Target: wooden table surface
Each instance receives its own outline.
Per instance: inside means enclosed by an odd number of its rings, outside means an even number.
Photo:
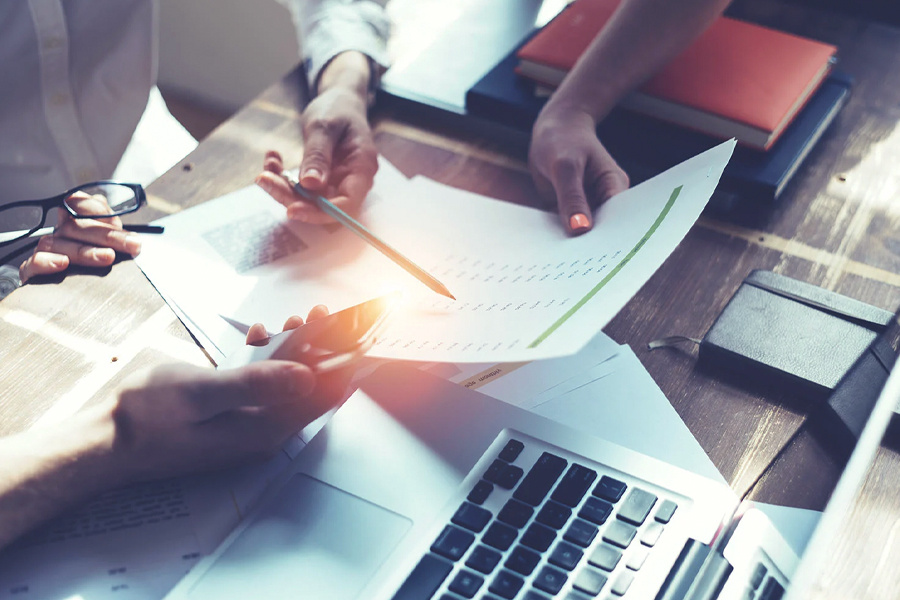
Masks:
[[[647,351],[648,341],[675,333],[701,338],[744,277],[753,269],[769,269],[893,311],[900,305],[900,167],[900,30],[828,12],[785,6],[767,0],[741,3],[731,8],[736,16],[836,44],[840,49],[840,68],[855,78],[854,94],[775,207],[762,209],[755,224],[720,216],[703,216],[664,265],[604,330],[618,342],[629,343],[719,469],[739,494],[749,490],[779,449],[804,422],[809,407],[789,394],[754,388],[697,369],[697,350],[689,347]],[[209,365],[209,360],[132,261],[122,261],[103,274],[77,274],[46,283],[25,286],[0,303],[0,435],[21,431],[41,421],[59,420],[108,393],[131,372],[175,360]],[[533,205],[538,201],[525,163],[528,140],[516,135],[382,106],[372,116],[379,151],[408,176],[420,174],[451,185],[504,200]],[[260,170],[264,151],[278,148],[290,161],[298,161],[302,148],[298,117],[305,98],[296,71],[261,95],[215,131],[193,153],[148,188],[149,206],[133,219],[143,221],[175,212],[246,186]],[[882,598],[898,596],[900,577],[900,454],[885,446],[878,455],[822,583],[821,596]],[[796,445],[750,492],[755,499],[821,509],[839,470],[814,443]]]

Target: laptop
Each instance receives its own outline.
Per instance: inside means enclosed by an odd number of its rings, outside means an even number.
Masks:
[[[401,364],[386,364],[369,375],[238,527],[213,554],[203,559],[169,595],[169,599],[271,598],[424,600],[590,598],[775,598],[799,596],[809,588],[879,446],[900,393],[900,374],[895,370],[882,390],[804,556],[799,558],[760,511],[740,502],[729,487]]]

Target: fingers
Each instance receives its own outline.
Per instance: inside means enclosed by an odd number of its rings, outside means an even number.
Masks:
[[[304,365],[288,361],[268,360],[250,364],[242,368],[222,371],[210,371],[199,377],[195,375],[189,387],[190,391],[191,412],[198,421],[203,421],[227,412],[252,407],[261,408],[272,407],[287,403],[300,402],[311,394],[316,384],[316,378],[311,369]]]
[[[283,326],[283,331],[287,331],[295,329],[304,324],[303,318],[295,315],[288,318],[285,322]],[[308,319],[312,319],[312,310]]]
[[[113,225],[93,219],[75,219],[67,218],[61,222],[53,236],[46,236],[42,239],[52,238],[54,244],[62,238],[100,248],[105,248],[135,256],[139,255],[141,248],[141,242],[138,235],[127,232]],[[71,249],[71,246],[64,246]],[[70,254],[70,258],[75,258]]]
[[[246,344],[254,346],[264,346],[268,344],[270,338],[268,332],[262,323],[256,323],[249,328],[246,338]],[[303,318],[295,315],[290,317],[285,321],[282,331],[287,331],[296,329],[304,324]],[[328,309],[323,305],[317,305],[310,310],[307,320],[314,320],[328,315]]]
[[[48,275],[61,272],[68,268],[69,264],[69,260],[67,256],[48,252],[38,251],[21,264],[19,271],[19,276],[22,283],[26,283],[30,278],[40,275]]]
[[[308,321],[312,321],[318,319],[328,316],[329,312],[328,308],[324,305],[319,304],[312,308],[309,313],[307,319]],[[284,327],[287,329],[287,322]]]
[[[592,225],[591,210],[584,189],[584,163],[575,159],[569,158],[556,161],[551,172],[551,183],[557,196],[558,211],[564,227],[571,235],[579,235],[591,229]]]
[[[67,198],[65,202],[76,214],[83,215],[105,215],[110,214],[111,210],[105,198],[100,195],[96,195],[90,196],[83,192],[76,192]],[[96,219],[96,221],[104,222],[121,229],[122,225],[121,220],[117,217],[111,217],[103,219]],[[63,222],[66,218],[70,218],[69,212],[62,208],[59,210],[60,218],[59,222]]]
[[[270,150],[266,152],[264,163],[264,170],[281,175],[284,169],[284,162],[280,153],[274,150]]]
[[[342,133],[341,129],[323,120],[317,120],[308,124],[304,132],[305,143],[303,156],[300,167],[300,182],[302,186],[310,190],[321,191],[328,181],[331,175],[332,158],[334,153],[334,149],[338,142]]]
[[[258,346],[264,346],[268,344],[270,338],[268,332],[262,323],[255,323],[249,328],[245,342],[247,345]]]

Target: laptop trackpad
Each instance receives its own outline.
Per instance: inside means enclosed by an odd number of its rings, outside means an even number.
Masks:
[[[406,518],[303,474],[297,474],[257,513],[253,521],[219,558],[189,592],[191,598],[328,598],[333,600],[356,598],[411,525]]]

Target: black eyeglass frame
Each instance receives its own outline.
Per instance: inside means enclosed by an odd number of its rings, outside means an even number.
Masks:
[[[27,206],[37,206],[42,208],[42,216],[40,222],[26,233],[13,239],[0,241],[0,247],[4,246],[28,237],[40,229],[45,225],[48,212],[54,208],[64,207],[71,217],[77,219],[101,219],[124,215],[138,211],[146,202],[146,194],[141,184],[129,183],[113,180],[100,180],[82,184],[55,196],[44,199],[17,201],[8,204],[0,205],[0,214],[7,210]],[[78,215],[65,201],[69,196],[86,188],[95,187],[104,185],[115,185],[131,189],[137,201],[134,207],[101,215]]]

